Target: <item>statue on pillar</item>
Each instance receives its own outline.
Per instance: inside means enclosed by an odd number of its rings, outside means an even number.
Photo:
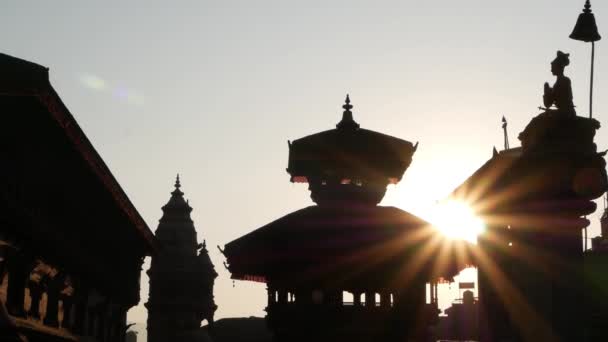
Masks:
[[[564,75],[564,68],[570,64],[569,54],[557,50],[557,55],[551,64],[551,73],[557,77],[556,81],[551,88],[547,82],[544,85],[544,90],[543,101],[548,113],[567,116],[576,116],[576,112],[574,108],[571,81],[569,78]],[[551,109],[552,105],[556,107],[556,109]]]

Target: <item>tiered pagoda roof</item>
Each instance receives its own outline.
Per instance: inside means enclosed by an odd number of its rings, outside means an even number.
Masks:
[[[292,182],[308,182],[312,199],[318,204],[291,213],[227,244],[224,250],[233,279],[267,282],[270,278],[274,283],[285,281],[318,286],[329,285],[345,288],[377,286],[400,286],[396,278],[413,273],[426,274],[425,278],[451,278],[471,263],[468,243],[449,241],[427,222],[398,208],[377,206],[383,197],[388,184],[400,182],[418,146],[407,141],[360,127],[353,119],[350,100],[347,96],[342,119],[336,128],[298,139],[290,143],[288,172]],[[441,250],[455,248],[456,243],[460,245],[461,257],[454,257],[454,251]],[[445,260],[439,264],[433,254],[444,253]],[[416,256],[420,253],[425,253],[423,260]]]

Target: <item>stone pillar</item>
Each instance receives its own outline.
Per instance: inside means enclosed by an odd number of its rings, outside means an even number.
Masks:
[[[85,331],[86,318],[87,310],[87,306],[88,294],[86,288],[84,288],[81,282],[77,282],[75,286],[74,293],[74,317],[72,329],[73,332],[78,335],[83,335]]]
[[[55,277],[48,279],[47,286],[47,302],[46,315],[44,319],[44,324],[54,327],[58,327],[59,325],[58,315],[59,309],[59,301],[61,292],[64,287],[64,283],[65,279],[63,275],[57,274]]]
[[[43,292],[43,286],[41,282],[37,282],[30,280],[28,286],[31,299],[31,303],[28,315],[36,319],[40,319],[40,312],[39,307]]]
[[[280,289],[278,292],[278,303],[281,304],[286,304],[287,302],[287,290],[283,289]]]
[[[8,261],[9,279],[7,293],[7,309],[10,314],[17,317],[25,317],[26,315],[24,306],[25,290],[26,282],[29,276],[29,268],[26,263],[20,256],[16,255]]]
[[[591,200],[601,197],[608,187],[606,164],[602,154],[597,153],[594,137],[601,124],[595,120],[576,116],[566,116],[557,112],[547,112],[536,116],[519,135],[522,145],[522,154],[499,182],[500,186],[495,193],[515,193],[504,203],[499,204],[501,213],[508,213],[514,222],[520,222],[507,231],[516,231],[511,249],[513,254],[526,257],[510,261],[506,267],[502,265],[509,282],[522,296],[521,300],[511,300],[506,303],[510,321],[509,334],[521,340],[548,341],[583,341],[587,332],[584,280],[584,259],[582,231],[590,223],[585,217],[595,211],[597,206]],[[510,191],[521,187],[522,182],[526,182],[525,193]]]
[[[371,308],[375,307],[375,293],[370,291],[366,291],[368,292],[365,292],[365,306]]]
[[[73,298],[72,296],[64,295],[62,294],[61,298],[63,311],[63,319],[61,322],[61,327],[68,329],[71,329],[73,324],[72,317]]]
[[[268,297],[267,306],[270,307],[275,303],[275,290],[270,287],[267,288],[267,293]]]
[[[390,293],[385,292],[381,292],[380,295],[380,305],[383,307],[390,307]]]
[[[95,336],[95,331],[97,324],[96,320],[98,318],[94,309],[90,307],[87,307],[86,313],[86,328],[84,334],[84,336]]]
[[[125,341],[126,333],[127,317],[126,319],[127,314],[127,310],[125,307],[123,310],[122,306],[119,310],[120,313],[118,322],[117,323],[117,330],[118,328],[117,335],[117,341]]]
[[[357,306],[361,306],[361,292],[356,291],[354,292],[353,293],[353,297],[354,305]]]
[[[96,313],[98,324],[95,335],[99,341],[106,341],[104,338],[107,325],[107,305],[106,303],[102,303],[99,307]]]

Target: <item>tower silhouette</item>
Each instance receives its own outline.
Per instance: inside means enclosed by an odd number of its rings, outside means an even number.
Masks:
[[[163,214],[155,234],[161,247],[160,253],[152,257],[152,264],[148,273],[150,280],[149,300],[146,304],[148,311],[148,321],[147,325],[149,342],[183,341],[196,330],[200,328],[201,322],[206,319],[212,326],[214,313],[217,308],[214,302],[213,287],[217,274],[209,257],[205,242],[199,245],[193,221],[190,216],[192,208],[184,198],[178,174],[174,190],[168,203],[162,207]]]

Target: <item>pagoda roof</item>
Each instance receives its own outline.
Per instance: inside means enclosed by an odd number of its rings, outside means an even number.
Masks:
[[[450,241],[425,221],[398,208],[377,206],[345,207],[310,206],[287,215],[227,244],[224,250],[233,279],[311,284],[320,285],[326,283],[332,286],[372,286],[397,287],[410,276],[450,279],[472,262],[469,251],[472,246],[465,242]]]
[[[289,161],[287,170],[293,182],[308,182],[308,177],[332,177],[336,176],[351,179],[385,179],[392,183],[400,181],[405,171],[411,163],[413,155],[417,147],[408,141],[374,131],[361,128],[352,117],[350,101],[347,95],[342,121],[333,129],[314,134],[289,142]]]

